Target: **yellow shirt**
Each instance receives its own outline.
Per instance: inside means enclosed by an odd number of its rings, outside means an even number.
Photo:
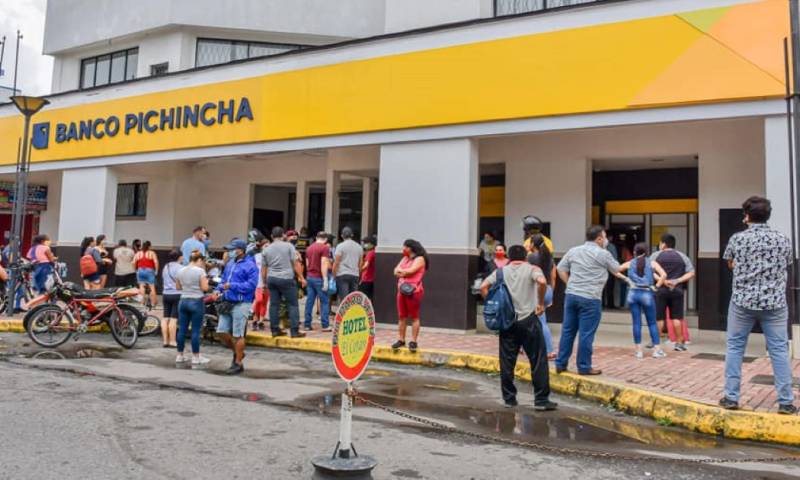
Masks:
[[[548,249],[551,254],[551,256],[554,252],[554,250],[552,242],[549,238],[549,237],[543,235],[545,247]],[[531,240],[529,236],[524,242],[524,246],[527,251],[531,251]]]

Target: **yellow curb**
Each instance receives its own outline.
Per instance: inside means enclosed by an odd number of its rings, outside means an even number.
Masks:
[[[556,374],[551,370],[550,383],[552,391],[571,396],[575,396],[609,405],[633,415],[651,418],[665,425],[679,426],[697,432],[729,438],[800,446],[800,416],[785,416],[771,413],[747,411],[728,411],[715,406],[682,399],[597,377],[584,377],[569,373]],[[499,359],[493,356],[443,350],[427,349],[412,353],[406,349],[396,351],[385,345],[376,345],[373,350],[373,360],[402,364],[469,369],[477,372],[499,374]],[[310,338],[294,339],[287,337],[274,337],[260,332],[252,332],[247,334],[247,343],[254,346],[330,354],[330,340]],[[0,332],[24,333],[21,320],[0,320]],[[526,363],[518,363],[514,374],[520,379],[530,381],[531,377],[530,366]]]

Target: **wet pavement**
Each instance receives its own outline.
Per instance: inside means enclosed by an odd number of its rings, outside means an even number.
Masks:
[[[660,462],[665,468],[695,469],[699,477],[751,478],[750,473],[760,478],[800,478],[800,449],[727,440],[694,433],[625,414],[590,402],[558,396],[552,398],[560,404],[559,411],[543,413],[533,411],[530,384],[518,383],[520,407],[505,409],[499,395],[499,377],[466,371],[386,364],[374,362],[356,385],[362,396],[370,401],[454,428],[467,434],[440,433],[432,426],[357,402],[353,418],[379,425],[429,435],[446,436],[456,443],[475,442],[468,434],[480,434],[504,440],[537,444],[580,451],[641,458],[642,463]],[[218,346],[203,346],[204,353],[213,359],[205,369],[175,368],[173,349],[162,349],[158,339],[144,337],[133,351],[118,348],[104,335],[89,335],[54,350],[41,349],[22,335],[3,334],[0,344],[0,363],[35,371],[54,371],[61,375],[90,377],[245,402],[313,414],[318,417],[334,420],[338,418],[343,382],[338,379],[328,356],[250,348],[247,353],[245,374],[230,378],[223,373],[230,363],[230,353]],[[728,464],[710,467],[680,463],[681,459],[721,459],[776,458],[797,457],[796,462]],[[510,447],[525,452],[536,448]],[[333,442],[337,435],[332,431],[329,436]]]

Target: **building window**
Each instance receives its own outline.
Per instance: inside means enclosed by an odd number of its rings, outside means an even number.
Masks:
[[[121,82],[123,81],[135,79],[138,60],[138,48],[134,48],[100,56],[83,59],[81,62],[81,73],[80,88],[88,88]]]
[[[572,6],[600,1],[601,0],[494,0],[495,12],[495,16],[501,16],[518,14],[545,10],[562,7]]]
[[[255,42],[238,41],[232,40],[208,39],[197,39],[196,58],[196,67],[200,67],[227,63],[239,60],[274,55],[302,48],[302,46],[296,45]]]
[[[125,183],[123,184],[118,184],[117,191],[116,218],[142,218],[146,217],[148,187],[148,183]]]
[[[168,73],[169,67],[169,62],[151,65],[150,70],[150,76],[159,76],[164,75]]]

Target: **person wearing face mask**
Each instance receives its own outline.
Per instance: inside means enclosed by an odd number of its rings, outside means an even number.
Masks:
[[[405,346],[406,329],[409,319],[412,324],[412,340],[408,345],[410,352],[415,353],[418,347],[418,337],[420,329],[420,315],[421,303],[424,296],[423,278],[430,265],[427,254],[424,248],[417,240],[408,239],[404,242],[402,251],[403,257],[394,270],[394,274],[398,281],[397,305],[399,322],[398,327],[398,340],[391,346],[394,351]]]
[[[505,246],[501,243],[497,243],[494,250],[494,257],[492,260],[492,271],[498,268],[502,268],[506,266],[510,261],[507,256]]]
[[[359,291],[365,293],[370,300],[374,302],[374,289],[375,267],[375,262],[376,254],[375,250],[377,243],[376,237],[373,234],[362,239],[363,248],[365,252],[361,268]]]
[[[601,375],[601,370],[593,368],[592,357],[594,337],[601,319],[602,309],[602,295],[609,273],[625,281],[619,263],[606,248],[608,241],[604,227],[595,225],[587,229],[586,242],[582,245],[571,248],[557,265],[558,275],[567,286],[564,304],[564,315],[558,353],[556,360],[556,372],[560,373],[567,370],[567,366],[571,356],[576,335],[578,339],[577,366],[579,375]]]
[[[527,262],[540,268],[544,274],[547,282],[547,286],[545,294],[545,308],[549,308],[553,302],[553,293],[555,289],[557,276],[555,264],[551,252],[546,245],[545,236],[540,233],[535,233],[530,237],[529,254],[527,257]],[[553,338],[547,322],[546,312],[538,316],[542,330],[546,347],[548,360],[555,360],[555,354]]]
[[[233,351],[233,361],[226,373],[230,375],[238,375],[244,371],[243,360],[245,353],[245,334],[247,318],[253,303],[258,282],[259,271],[252,255],[246,255],[247,244],[244,240],[236,238],[224,247],[228,254],[229,260],[224,269],[221,282],[217,289],[217,294],[223,298],[224,302],[218,309],[219,315],[219,321],[217,329],[221,342]]]

